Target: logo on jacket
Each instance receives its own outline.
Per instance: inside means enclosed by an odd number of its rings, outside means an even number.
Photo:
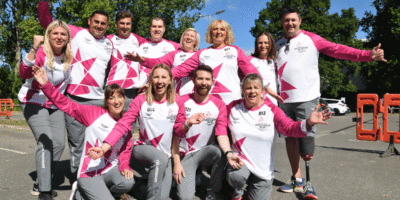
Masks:
[[[227,59],[232,59],[236,56],[234,55],[230,55],[232,54],[227,51],[224,57],[229,58]]]
[[[149,47],[143,47],[143,51],[146,55],[147,54],[149,49],[147,48]]]
[[[208,111],[209,112],[205,113],[205,117],[204,121],[206,121],[206,123],[208,126],[213,125],[215,124],[216,118],[211,118],[211,113]]]
[[[271,124],[264,123],[264,120],[261,116],[260,118],[256,124],[254,125],[257,126],[258,126],[258,130],[263,131],[267,130],[270,125]]]
[[[170,107],[169,109],[167,119],[168,119],[170,123],[175,123],[176,118],[176,114],[175,116],[174,113],[172,109]]]
[[[299,41],[296,45],[296,47],[294,49],[298,51],[300,53],[302,53],[306,51],[308,47],[306,46],[302,46],[302,45]]]

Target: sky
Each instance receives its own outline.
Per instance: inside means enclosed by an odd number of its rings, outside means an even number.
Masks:
[[[259,12],[266,7],[266,3],[271,1],[269,0],[206,0],[205,7],[199,12],[203,15],[213,14],[221,10],[226,10],[222,14],[211,16],[211,21],[215,19],[222,19],[228,22],[232,27],[236,40],[234,44],[238,46],[248,55],[254,49],[254,39],[250,32],[251,27],[255,26],[255,21],[259,16]],[[364,17],[366,11],[370,11],[374,14],[376,14],[376,10],[372,5],[373,0],[331,0],[331,7],[328,14],[338,13],[340,15],[342,9],[354,8],[356,16],[360,20]],[[205,34],[209,21],[208,16],[199,19],[199,21],[194,24],[196,30],[200,33],[201,37],[200,48],[204,48],[209,46],[209,44],[205,43]],[[356,39],[361,39],[366,38],[366,33],[361,31],[361,27],[356,35]]]

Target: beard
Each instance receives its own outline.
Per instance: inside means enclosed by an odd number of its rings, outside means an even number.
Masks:
[[[211,88],[211,86],[206,86],[205,88],[201,87],[196,87],[195,89],[196,93],[200,96],[207,96],[205,95],[209,94],[209,92]]]

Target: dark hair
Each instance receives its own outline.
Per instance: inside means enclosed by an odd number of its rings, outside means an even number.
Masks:
[[[300,20],[301,18],[301,16],[299,10],[295,7],[288,7],[283,9],[283,13],[281,18],[282,20],[284,16],[289,13],[297,13],[297,14]]]
[[[109,15],[106,11],[102,10],[97,10],[93,12],[90,16],[91,19],[95,14],[98,14],[103,15],[107,17],[107,21],[109,17]]]
[[[157,16],[158,17],[154,17],[151,22],[150,26],[151,26],[153,21],[156,20],[157,21],[161,20],[163,23],[163,27],[165,27],[165,23],[163,19],[161,17]]]
[[[206,71],[210,73],[211,73],[212,80],[213,78],[213,70],[210,66],[206,65],[200,65],[194,70],[192,75],[193,79],[195,79],[197,75],[197,71],[204,70],[202,71]]]
[[[122,10],[118,12],[116,16],[116,20],[115,21],[117,22],[121,19],[127,18],[131,18],[132,20],[132,15],[129,11],[123,10]]]
[[[267,59],[272,59],[273,61],[276,57],[276,49],[275,42],[272,35],[268,32],[263,32],[257,36],[255,42],[255,52],[251,55],[254,57],[259,57],[259,53],[257,49],[257,46],[258,40],[261,36],[266,35],[268,38],[268,42],[269,46]]]
[[[102,107],[108,110],[107,102],[110,97],[114,95],[114,93],[118,93],[125,97],[125,94],[123,89],[122,88],[122,87],[115,83],[111,84],[107,86],[106,85],[105,91],[104,106]]]

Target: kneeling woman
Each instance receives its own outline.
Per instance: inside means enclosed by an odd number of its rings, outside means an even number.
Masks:
[[[287,117],[282,110],[275,105],[267,98],[265,100],[261,97],[264,92],[262,78],[256,74],[249,74],[244,78],[242,86],[242,91],[244,99],[237,100],[230,103],[227,108],[228,116],[228,125],[231,132],[234,145],[232,153],[228,153],[227,156],[239,155],[242,162],[235,163],[234,165],[228,166],[227,177],[228,182],[234,189],[233,199],[241,199],[247,182],[249,194],[249,199],[258,200],[262,200],[269,199],[272,190],[273,174],[274,169],[273,164],[275,133],[275,126],[278,132],[291,137],[305,137],[314,124],[327,124],[326,120],[330,118],[330,114],[328,110],[317,113],[318,105],[312,113],[309,119],[301,121],[294,121]]]
[[[138,116],[140,123],[140,128],[139,139],[134,143],[132,159],[134,159],[143,166],[149,169],[149,176],[147,192],[147,199],[162,200],[168,199],[172,182],[171,149],[171,145],[174,125],[176,116],[179,110],[178,106],[175,102],[176,96],[174,89],[172,73],[168,66],[164,64],[157,64],[152,69],[149,76],[149,87],[145,94],[137,96],[130,105],[129,109],[122,118],[116,125],[101,147],[94,147],[89,150],[89,156],[95,160],[105,154],[125,132],[129,131]]]
[[[133,173],[129,166],[130,162],[130,155],[132,144],[132,134],[125,133],[116,143],[116,145],[100,160],[93,160],[87,156],[82,156],[79,168],[77,183],[78,191],[73,199],[113,199],[131,190],[134,184]],[[43,92],[50,101],[59,109],[86,126],[84,149],[88,149],[93,146],[101,146],[103,142],[119,119],[122,117],[125,100],[124,92],[121,87],[116,84],[112,84],[106,87],[105,92],[105,103],[104,107],[100,107],[89,105],[81,105],[72,101],[63,95],[48,81],[46,73],[43,69],[36,66],[33,69],[35,78],[39,83]]]

